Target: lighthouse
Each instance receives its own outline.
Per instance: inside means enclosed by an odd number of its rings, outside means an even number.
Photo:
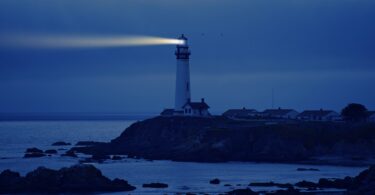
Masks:
[[[189,62],[190,52],[187,40],[183,33],[178,39],[181,41],[181,44],[177,44],[175,53],[177,61],[176,66],[175,105],[174,109],[164,109],[160,114],[161,116],[170,117],[176,116],[205,117],[210,117],[211,115],[208,110],[209,108],[203,97],[200,102],[192,102],[191,99],[190,73],[189,66]]]
[[[186,38],[183,33],[178,39],[182,40],[184,44],[180,44],[176,46],[176,50],[175,53],[177,61],[176,73],[175,106],[175,111],[183,111],[183,107],[186,103],[190,101],[191,95],[190,79],[189,60],[190,53],[187,38]]]

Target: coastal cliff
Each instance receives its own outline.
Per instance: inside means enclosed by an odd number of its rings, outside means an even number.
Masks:
[[[123,154],[150,159],[165,159],[179,161],[214,162],[231,161],[294,162],[301,162],[335,164],[338,158],[347,160],[349,164],[355,162],[364,164],[375,156],[375,124],[368,123],[356,124],[329,122],[301,122],[293,121],[268,124],[260,121],[243,121],[233,120],[222,117],[205,118],[191,117],[157,117],[134,123],[124,131],[121,135],[110,142],[87,147],[76,147],[71,150],[91,154]]]

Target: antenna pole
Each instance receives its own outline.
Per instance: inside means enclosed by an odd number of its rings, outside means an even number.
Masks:
[[[272,110],[274,107],[274,88],[272,88],[272,95],[271,100]]]

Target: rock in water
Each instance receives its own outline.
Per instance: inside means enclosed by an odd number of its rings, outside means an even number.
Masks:
[[[105,142],[101,142],[91,141],[80,141],[78,142],[74,145],[79,146],[92,146],[102,144],[106,143]]]
[[[318,184],[317,184],[313,182],[302,180],[304,181],[297,182],[295,185],[295,186],[303,188],[314,188],[318,187]]]
[[[366,194],[370,195],[375,194],[375,165],[374,165],[367,169],[359,174],[359,175],[355,177],[353,181],[351,186],[349,188],[349,193],[347,194]]]
[[[120,179],[111,180],[102,175],[101,171],[90,165],[76,165],[71,167],[58,170],[54,170],[42,167],[40,167],[35,170],[28,173],[25,177],[21,177],[18,173],[12,172],[8,170],[4,171],[0,174],[0,193],[51,193],[78,192],[80,193],[97,192],[132,191],[136,187],[129,185],[127,181]]]
[[[225,194],[229,195],[258,195],[258,193],[251,190],[252,189],[246,188],[248,189],[238,189],[230,191]]]
[[[11,171],[12,170],[4,170],[0,175],[0,193],[10,193],[8,192],[18,193],[19,191],[18,186],[24,185],[24,182],[21,177],[19,173]]]
[[[298,195],[302,193],[297,189],[293,189],[295,188],[291,187],[286,190],[276,190],[276,192],[274,193],[271,194],[273,195]],[[312,194],[314,194],[313,192]]]
[[[272,187],[287,188],[292,188],[293,186],[292,184],[288,183],[275,183],[271,181],[272,182],[254,182],[249,184],[249,186],[265,187]]]
[[[26,153],[42,153],[44,152],[40,149],[33,147],[35,148],[27,148],[25,152]]]
[[[47,156],[45,154],[36,152],[32,152],[34,153],[26,153],[24,156],[24,158],[35,158]]]
[[[167,188],[168,186],[168,184],[160,183],[152,183],[148,184],[143,184],[143,187],[146,188]]]
[[[297,168],[297,171],[319,171],[319,169],[313,168]]]
[[[218,178],[214,178],[216,179],[210,180],[210,184],[220,184],[220,180]]]
[[[51,149],[49,149],[44,151],[46,152],[44,153],[49,154],[57,154],[57,150]]]
[[[71,145],[71,143],[68,143],[63,141],[60,141],[53,143],[52,146],[64,146]]]
[[[24,155],[24,158],[34,158],[46,156],[41,149],[35,148],[36,147],[32,148],[27,148]]]
[[[122,160],[123,158],[121,156],[113,155],[111,159],[114,160]]]
[[[91,157],[93,160],[102,161],[110,159],[110,156],[106,155],[96,154],[92,155]]]
[[[319,179],[319,180],[318,184],[320,188],[330,188],[345,189],[349,188],[352,185],[353,179],[352,177],[346,177],[343,179],[331,179],[323,178]]]
[[[60,155],[62,156],[75,157],[73,158],[77,157],[77,156],[74,151],[70,150],[68,151],[64,154]]]

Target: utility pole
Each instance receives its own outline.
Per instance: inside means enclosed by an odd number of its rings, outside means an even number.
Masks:
[[[273,110],[274,107],[274,88],[272,88],[271,104]]]

